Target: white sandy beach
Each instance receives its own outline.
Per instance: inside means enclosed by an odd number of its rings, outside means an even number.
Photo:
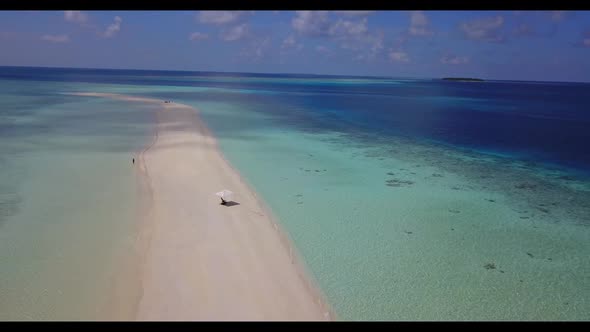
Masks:
[[[159,105],[157,131],[154,141],[136,159],[137,171],[144,175],[148,181],[151,193],[150,217],[143,226],[142,236],[143,264],[140,269],[141,287],[136,316],[137,320],[329,320],[334,317],[316,287],[310,283],[280,229],[252,191],[223,157],[214,138],[198,117],[197,110],[189,106],[152,99],[110,94],[88,93],[76,93],[77,95],[112,98]],[[235,205],[223,206],[214,194],[223,189],[229,189],[235,193]]]

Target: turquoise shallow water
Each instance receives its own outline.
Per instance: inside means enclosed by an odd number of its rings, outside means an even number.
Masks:
[[[2,133],[0,149],[0,256],[0,320],[91,320],[111,317],[109,313],[110,298],[120,270],[118,258],[129,255],[133,248],[136,229],[135,175],[131,166],[131,156],[135,150],[141,148],[150,135],[151,119],[147,110],[130,104],[105,100],[59,96],[56,92],[69,88],[72,84],[30,83],[0,81],[0,109],[4,112],[0,116],[0,121],[11,123]],[[18,94],[14,91],[11,87],[18,87]]]
[[[304,116],[314,106],[300,100],[277,99],[278,92],[252,87],[250,82],[242,81],[242,88],[70,83],[31,83],[31,87],[43,87],[47,97],[60,101],[57,106],[45,107],[47,100],[11,92],[12,106],[34,99],[39,103],[34,112],[3,119],[31,124],[18,129],[30,133],[2,140],[2,150],[13,152],[14,158],[1,158],[3,193],[9,196],[0,228],[2,267],[0,278],[0,317],[23,319],[27,318],[96,317],[100,303],[108,300],[99,291],[107,288],[109,271],[97,266],[110,266],[110,257],[125,249],[133,230],[128,202],[132,185],[127,165],[129,152],[142,144],[150,125],[149,110],[132,104],[80,97],[54,97],[54,92],[71,91],[113,92],[170,99],[197,107],[208,126],[217,136],[224,154],[275,212],[341,320],[588,320],[590,311],[590,233],[590,184],[583,178],[574,178],[562,169],[546,167],[502,153],[486,154],[405,136],[384,137],[355,126],[365,120],[360,116],[346,128],[321,130]],[[81,169],[92,169],[92,177],[80,181]],[[327,121],[339,113],[337,108],[326,114]],[[465,98],[457,102],[477,104],[476,100]],[[62,209],[75,202],[79,210]],[[105,252],[105,242],[118,244]],[[292,95],[308,95],[300,91],[285,91]],[[61,127],[56,124],[67,119],[69,124]]]
[[[542,320],[587,319],[590,305],[586,277],[590,271],[586,256],[588,252],[588,188],[586,183],[583,191],[563,187],[552,188],[560,182],[542,183],[553,178],[521,170],[518,165],[508,168],[494,160],[489,161],[438,147],[420,145],[409,142],[365,143],[335,134],[308,134],[270,126],[263,130],[261,122],[270,121],[255,113],[249,115],[242,107],[194,102],[220,139],[224,152],[269,204],[291,236],[341,319],[350,320]],[[240,118],[240,127],[255,126],[251,132],[225,136],[235,124],[224,120],[233,114]],[[532,192],[514,187],[524,183],[547,186],[550,192]],[[565,193],[575,197],[558,196]]]

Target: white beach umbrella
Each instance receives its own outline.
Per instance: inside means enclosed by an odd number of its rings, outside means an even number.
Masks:
[[[216,193],[215,195],[221,198],[226,201],[231,201],[233,198],[233,192],[226,189],[225,189],[221,191]]]

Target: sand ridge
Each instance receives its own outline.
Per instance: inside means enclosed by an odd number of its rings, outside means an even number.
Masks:
[[[148,180],[153,201],[148,243],[144,257],[141,275],[142,294],[137,307],[137,320],[146,320],[333,320],[334,315],[319,291],[307,277],[295,253],[268,210],[219,151],[215,138],[199,118],[197,110],[187,105],[164,102],[158,99],[99,93],[74,93],[79,96],[100,97],[159,105],[157,113],[158,123],[154,140],[136,158],[138,171],[143,173]],[[222,207],[214,193],[223,189],[233,190],[237,204]]]

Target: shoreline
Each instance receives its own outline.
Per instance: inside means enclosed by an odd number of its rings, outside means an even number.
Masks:
[[[150,237],[154,222],[153,209],[153,193],[147,168],[145,162],[144,155],[156,142],[158,138],[158,122],[157,109],[155,108],[149,111],[153,113],[153,124],[147,142],[133,151],[132,156],[136,163],[132,165],[135,182],[135,201],[136,206],[135,219],[133,223],[133,242],[122,256],[115,260],[115,270],[119,271],[112,282],[109,299],[103,311],[103,315],[107,320],[126,321],[135,319],[141,298],[143,294],[143,288],[141,282],[141,274],[146,262],[146,254],[148,250]]]
[[[221,152],[216,138],[198,115],[198,109],[178,103],[164,104],[162,100],[103,93],[71,93],[80,96],[99,97],[153,104],[159,108],[155,112],[156,121],[153,138],[136,156],[136,166],[138,170],[138,187],[144,181],[144,198],[151,201],[151,206],[141,205],[144,211],[139,222],[136,245],[140,283],[135,311],[137,320],[310,320],[335,320],[335,316],[313,275],[309,271],[299,253],[294,247],[287,233],[282,230],[276,217],[271,210]],[[257,247],[242,245],[226,256],[226,261],[235,265],[246,264],[231,256],[249,250],[252,256],[247,257],[259,266],[254,268],[244,265],[232,271],[244,273],[241,277],[226,281],[222,286],[234,286],[238,292],[251,287],[247,282],[259,281],[259,294],[250,293],[258,303],[244,303],[242,307],[248,314],[224,309],[215,311],[213,306],[202,306],[203,303],[193,303],[193,307],[178,304],[181,299],[168,294],[163,289],[174,287],[170,283],[178,282],[179,278],[163,272],[166,260],[155,258],[159,256],[175,257],[170,254],[171,239],[180,235],[170,235],[162,225],[170,220],[161,216],[180,216],[169,211],[167,206],[158,206],[158,190],[166,196],[163,185],[171,176],[163,177],[160,171],[172,165],[165,162],[164,153],[169,157],[172,152],[161,152],[165,149],[186,153],[199,153],[198,158],[204,158],[207,163],[215,163],[216,174],[200,175],[200,182],[203,177],[232,178],[236,180],[233,185],[242,193],[237,200],[242,206],[231,207],[228,211],[235,211],[232,216],[222,217],[209,214],[215,223],[230,222],[238,217],[241,229],[219,230],[220,240],[234,239],[245,242],[254,240],[250,233],[257,232],[255,242],[266,242]],[[211,276],[206,261],[215,264],[217,259],[209,256],[205,250],[199,254],[204,257],[203,261],[192,267],[183,266],[186,272],[202,277]],[[181,225],[177,225],[187,232],[202,226],[204,233],[217,226],[207,225]],[[207,144],[198,150],[184,147],[197,138],[199,144]],[[216,283],[212,282],[193,294],[212,292],[215,297],[215,290],[208,289]],[[220,308],[240,299],[232,296],[217,304]],[[210,252],[229,250],[213,243],[208,243]],[[213,210],[224,211],[215,206],[207,205],[197,218]],[[182,280],[186,287],[198,288],[198,280]],[[185,244],[199,250],[198,238]],[[269,283],[274,283],[274,294],[265,287],[264,278]],[[257,222],[257,226],[242,226],[242,221]],[[230,267],[218,270],[219,276],[231,271]],[[272,246],[272,255],[263,250],[263,246]],[[282,277],[291,279],[289,285],[281,284]],[[272,266],[283,264],[280,271],[272,270]],[[151,166],[155,169],[155,179],[150,178]],[[185,297],[185,302],[195,302],[194,297]],[[175,148],[166,146],[166,141],[176,144]],[[198,264],[202,264],[207,271],[196,268]],[[257,297],[267,295],[266,303]],[[167,297],[168,304],[162,303],[162,296]],[[158,142],[160,133],[165,137],[162,141]],[[191,255],[189,262],[199,260]],[[169,123],[161,122],[163,116]],[[211,186],[210,197],[214,200]],[[203,237],[202,242],[207,244],[207,239]],[[179,115],[170,115],[176,110]],[[187,127],[187,120],[193,125]],[[182,128],[172,128],[181,124]],[[174,206],[181,209],[186,206]]]
[[[257,193],[252,186],[227,159],[219,147],[217,140],[215,140],[215,145],[221,157],[230,169],[237,174],[240,181],[246,186],[265,216],[267,216],[272,226],[276,232],[284,249],[288,251],[292,264],[296,266],[296,270],[304,283],[308,291],[313,294],[315,298],[328,320],[333,321],[337,320],[337,316],[327,301],[326,297],[322,292],[318,282],[314,277],[307,267],[303,258],[294,245],[292,240],[287,232],[283,230],[280,224],[280,220],[272,211],[270,207]],[[203,126],[201,129],[212,137],[216,137],[207,126],[199,119]],[[198,118],[198,114],[194,115]]]

